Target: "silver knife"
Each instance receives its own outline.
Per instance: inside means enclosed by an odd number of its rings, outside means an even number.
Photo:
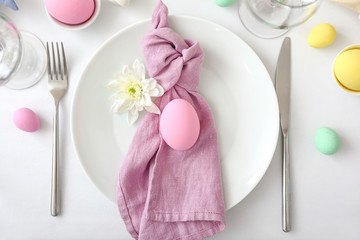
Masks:
[[[280,122],[282,133],[282,141],[283,145],[282,154],[282,227],[284,232],[290,232],[290,206],[289,208],[290,200],[290,187],[289,158],[288,141],[289,117],[290,113],[289,111],[290,99],[291,65],[291,39],[288,37],[286,37],[283,42],[279,55],[276,69],[275,78],[275,83],[276,91],[279,103],[280,117]]]

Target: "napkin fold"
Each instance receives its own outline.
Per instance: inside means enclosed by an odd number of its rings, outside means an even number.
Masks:
[[[132,142],[120,168],[117,189],[117,200],[120,213],[126,225],[128,231],[135,239],[146,240],[165,240],[182,239],[191,240],[202,239],[213,235],[225,229],[225,211],[222,188],[221,168],[219,159],[217,135],[211,110],[201,95],[197,92],[203,56],[199,43],[193,40],[185,40],[170,28],[168,20],[168,9],[160,0],[153,13],[152,23],[153,28],[142,38],[142,47],[150,77],[155,78],[164,89],[165,94],[154,101],[161,111],[171,100],[180,98],[189,102],[196,109],[200,122],[200,135],[194,146],[186,151],[177,151],[168,146],[161,136],[159,129],[159,115],[148,113],[144,116],[135,133]]]

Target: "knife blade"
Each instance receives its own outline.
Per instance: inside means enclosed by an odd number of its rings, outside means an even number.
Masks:
[[[290,117],[290,99],[291,77],[291,39],[287,36],[283,41],[280,51],[277,64],[275,75],[275,86],[279,104],[280,120],[281,129],[282,133],[282,176],[282,227],[284,232],[289,232],[291,228],[290,221],[290,176],[289,161],[290,163],[288,146],[289,144],[288,137],[288,133]]]

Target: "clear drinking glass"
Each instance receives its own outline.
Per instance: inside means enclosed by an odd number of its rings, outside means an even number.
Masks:
[[[45,71],[47,62],[45,48],[41,41],[34,35],[28,32],[22,32],[20,33],[12,21],[4,15],[0,13],[0,86],[6,85],[7,87],[15,89],[22,89],[30,87],[39,81],[42,77]]]
[[[274,38],[280,36],[288,31],[289,28],[302,24],[304,22],[314,15],[322,1],[323,0],[239,0],[239,16],[245,28],[255,35],[262,38]]]

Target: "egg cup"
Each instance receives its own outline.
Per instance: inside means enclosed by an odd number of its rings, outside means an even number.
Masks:
[[[101,0],[94,0],[95,2],[95,9],[93,13],[90,18],[86,21],[82,23],[73,25],[71,24],[67,24],[60,21],[51,16],[45,8],[45,11],[49,19],[58,26],[59,26],[64,29],[69,30],[80,30],[86,28],[92,24],[98,16],[100,11],[101,5]]]
[[[333,77],[339,86],[344,90],[348,92],[356,95],[360,95],[360,90],[354,90],[347,87],[342,84],[338,79],[335,73],[334,65],[336,60],[342,53],[352,49],[360,49],[360,45],[355,44],[347,47],[340,51],[336,56],[333,61],[332,67],[332,71]]]

